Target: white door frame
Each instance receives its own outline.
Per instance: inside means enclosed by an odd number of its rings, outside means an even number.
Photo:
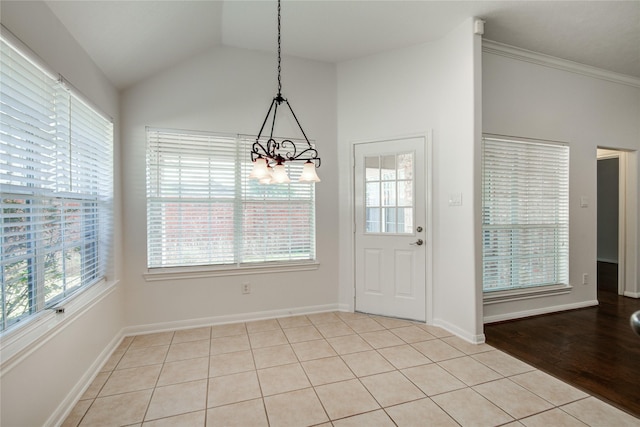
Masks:
[[[433,324],[433,237],[432,214],[433,210],[432,201],[433,165],[432,134],[431,130],[428,132],[391,137],[351,141],[350,146],[350,205],[351,227],[351,261],[350,265],[352,286],[351,285],[352,299],[352,307],[355,312],[356,284],[356,268],[355,264],[356,256],[356,218],[355,213],[356,209],[355,202],[355,149],[356,145],[361,144],[372,143],[414,138],[423,138],[425,142],[425,159],[424,163],[425,171],[425,205],[425,210],[426,218],[424,218],[425,230],[425,305],[426,315],[425,313],[426,324]]]
[[[637,256],[637,209],[637,152],[613,148],[598,147],[597,160],[615,158],[619,159],[619,205],[618,228],[618,294],[636,298],[640,298],[640,290],[636,288]]]

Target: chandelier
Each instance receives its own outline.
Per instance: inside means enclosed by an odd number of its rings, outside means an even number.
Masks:
[[[312,146],[287,99],[282,96],[281,69],[281,1],[278,0],[278,19],[277,23],[278,39],[278,47],[277,54],[278,62],[277,71],[278,91],[271,104],[255,141],[252,145],[251,156],[253,167],[249,177],[255,179],[264,184],[271,183],[287,183],[291,182],[285,167],[286,162],[300,161],[304,163],[299,182],[321,182],[316,172],[316,168],[320,167],[321,160],[316,149]],[[276,140],[273,135],[278,109],[283,104],[287,105],[305,140],[297,144],[290,139]],[[271,131],[267,140],[262,139],[263,130],[269,121],[271,122]]]

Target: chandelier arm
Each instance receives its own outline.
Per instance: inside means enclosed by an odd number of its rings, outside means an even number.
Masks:
[[[305,140],[310,148],[312,148],[312,146],[301,125],[291,106],[288,101],[285,98],[284,102],[285,101],[289,109],[297,124],[305,139]]]
[[[278,102],[279,96],[275,98],[274,97],[274,102],[275,106],[271,126],[270,139],[273,139],[273,135],[275,127],[276,120],[278,108],[280,104],[279,100]]]
[[[274,98],[266,115],[264,120],[257,137],[256,140],[257,141],[259,140],[270,115],[273,108],[276,103],[276,98]],[[275,120],[275,116],[274,114],[274,118]]]
[[[283,140],[280,145],[281,145],[282,149],[286,149],[287,146],[291,146],[293,149],[293,154],[290,150],[285,153],[284,159],[285,158],[288,160],[295,160],[300,156],[298,155],[297,154],[297,148],[294,142],[290,140]]]
[[[258,158],[265,158],[265,160],[268,160],[268,152],[266,148],[259,142],[257,141],[252,144],[251,157],[251,161],[253,162],[254,161]],[[260,151],[261,149],[262,153]]]
[[[317,150],[316,150],[312,148],[308,148],[298,153],[294,153],[294,156],[290,157],[287,158],[290,160],[301,160],[299,161],[314,160],[319,159],[318,155]],[[308,153],[312,153],[312,156],[304,157],[303,156]]]

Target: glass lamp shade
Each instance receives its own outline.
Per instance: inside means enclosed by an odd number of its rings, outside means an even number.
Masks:
[[[258,180],[260,184],[269,184],[273,182],[272,180],[273,174],[273,168],[267,164],[266,169],[267,167],[267,175],[263,177]]]
[[[314,163],[308,160],[304,165],[301,175],[298,182],[309,182],[307,183],[315,182],[319,182],[321,181],[316,172],[316,168]]]
[[[250,178],[261,180],[266,178],[270,178],[270,172],[267,164],[267,160],[261,157],[260,157],[254,161],[254,165],[249,177]]]
[[[291,182],[286,172],[285,166],[282,164],[277,164],[274,168],[271,182],[274,183],[278,184],[283,183],[287,183]]]

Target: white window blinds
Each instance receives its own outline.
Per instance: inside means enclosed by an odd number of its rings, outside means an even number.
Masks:
[[[1,213],[0,244],[0,274],[2,281],[0,331],[58,302],[80,288],[103,279],[110,255],[112,194],[113,124],[88,106],[56,79],[38,67],[5,40],[1,38],[0,119],[0,208]]]
[[[248,178],[252,165],[249,157],[250,145],[253,141],[250,137],[222,135],[202,132],[156,129],[148,128],[147,133],[147,231],[149,268],[207,265],[226,265],[278,261],[315,260],[315,185],[293,182],[289,184],[263,185]],[[292,178],[302,172],[302,164],[287,165],[289,174]]]
[[[569,218],[569,146],[561,144],[502,138],[484,137],[483,141],[482,160],[482,203],[483,291],[507,290],[557,284],[568,284]]]

